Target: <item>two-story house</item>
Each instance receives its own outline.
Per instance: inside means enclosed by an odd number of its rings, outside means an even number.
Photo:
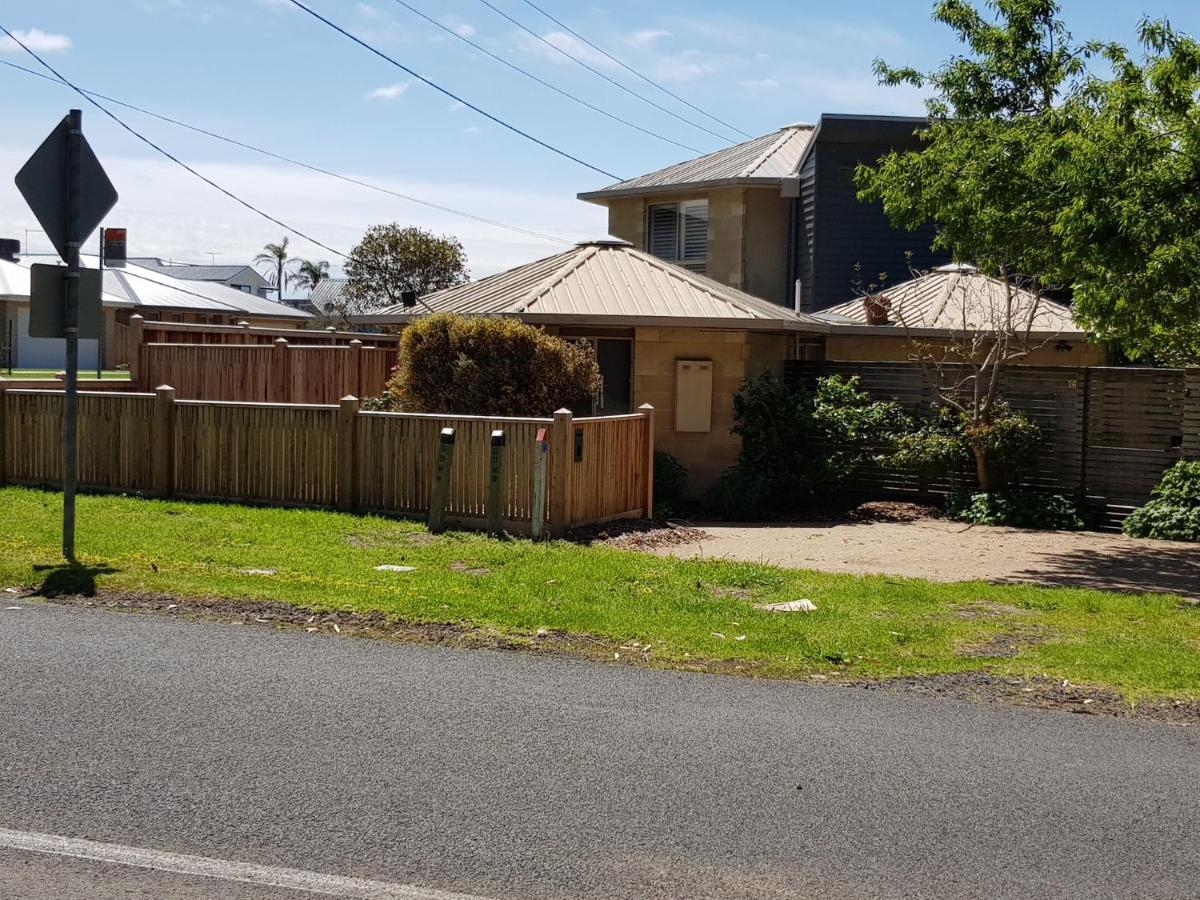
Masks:
[[[805,312],[816,312],[844,302],[855,294],[856,281],[866,286],[886,271],[890,283],[908,280],[911,266],[924,270],[949,261],[946,254],[932,252],[933,227],[910,232],[892,228],[880,205],[859,202],[853,176],[858,164],[874,162],[890,151],[916,148],[923,118],[825,114],[816,125],[801,123],[725,149],[601,189],[578,194],[580,199],[608,207],[610,233],[640,249],[748,293]]]

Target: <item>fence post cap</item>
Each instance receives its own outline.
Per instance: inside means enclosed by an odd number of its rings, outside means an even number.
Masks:
[[[347,403],[355,403],[359,402],[359,398],[351,394],[348,394],[340,399],[340,402],[344,404]]]
[[[326,327],[325,331],[328,333],[336,333],[337,330],[336,327],[331,326],[327,327]]]
[[[651,404],[645,403],[638,407],[639,410],[644,411],[654,411],[655,407]]]
[[[287,339],[281,336],[275,339],[274,343],[276,346],[283,345],[287,346],[288,342]]]
[[[356,338],[350,341],[349,344],[352,347],[358,346],[359,347],[363,346],[363,342]]]
[[[170,392],[174,392],[175,390],[172,385],[163,384],[156,387],[155,390],[157,393]]]
[[[55,379],[61,381],[65,381],[67,376],[65,371],[59,371],[54,374]]]
[[[249,328],[251,324],[246,320],[239,320],[236,324],[238,327]]]
[[[571,410],[564,408],[560,408],[554,412],[554,417],[568,416],[572,416],[573,414]]]
[[[145,321],[144,317],[138,313],[133,313],[130,317],[130,322],[133,322],[135,320],[141,321]]]

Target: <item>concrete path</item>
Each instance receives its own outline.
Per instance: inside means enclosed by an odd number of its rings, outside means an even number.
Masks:
[[[459,651],[21,602],[24,608],[0,613],[0,897],[316,897],[312,890],[222,880],[239,863],[323,876],[329,886],[366,878],[384,887],[357,896],[435,897],[450,892],[493,898],[973,898],[1186,897],[1200,885],[1200,731],[1182,728],[837,687],[669,673],[515,654]],[[60,836],[63,848],[99,841],[145,861],[189,854],[232,866],[210,877],[28,850],[13,835]]]

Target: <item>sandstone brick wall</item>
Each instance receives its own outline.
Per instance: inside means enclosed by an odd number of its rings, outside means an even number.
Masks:
[[[878,335],[831,335],[825,341],[825,359],[832,361],[906,361],[910,359],[910,349],[908,341],[903,335],[892,336]],[[1072,351],[1068,352],[1055,350],[1055,341],[1033,353],[1016,364],[1035,366],[1103,366],[1108,364],[1108,356],[1105,348],[1080,340],[1071,340]]]

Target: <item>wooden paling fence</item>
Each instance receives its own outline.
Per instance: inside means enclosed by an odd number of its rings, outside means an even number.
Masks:
[[[153,393],[80,392],[80,483],[87,488],[142,492],[158,496],[324,507],[430,517],[432,523],[558,536],[571,526],[650,515],[653,505],[654,410],[649,406],[632,415],[576,419],[564,410],[549,418],[508,418],[364,412],[352,396],[337,405],[216,402],[178,399],[173,388],[164,387]],[[63,392],[11,390],[0,393],[0,483],[61,484]]]
[[[1037,467],[1022,478],[1030,486],[1077,496],[1109,526],[1115,526],[1134,509],[1144,504],[1164,471],[1181,458],[1200,458],[1200,370],[1123,368],[1013,367],[1003,373],[1002,394],[1013,408],[1026,414],[1042,431],[1042,447]],[[787,376],[791,384],[811,388],[818,378],[831,375],[858,376],[872,398],[898,400],[910,413],[927,413],[933,402],[932,391],[918,364],[897,362],[805,362],[788,363]],[[878,466],[867,466],[859,474],[857,487],[865,491],[915,497],[937,496],[972,485],[970,473],[950,473],[936,479]]]

